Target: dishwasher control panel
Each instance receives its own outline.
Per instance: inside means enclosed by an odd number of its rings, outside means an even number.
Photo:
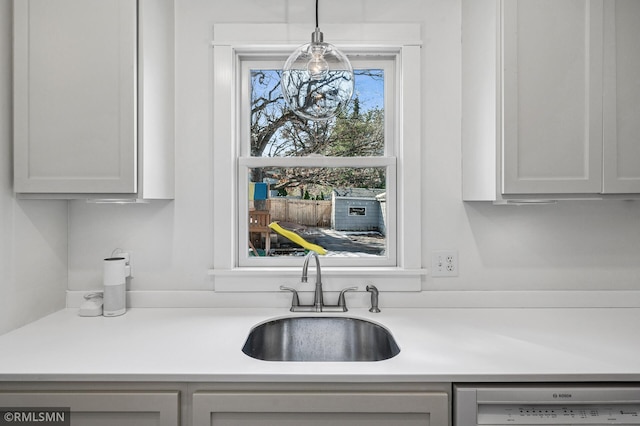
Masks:
[[[518,425],[575,424],[587,424],[591,425],[608,424],[640,424],[640,403],[635,404],[580,404],[560,405],[534,404],[530,405],[512,404],[478,404],[477,419],[477,425]]]
[[[620,385],[594,384],[555,385],[519,384],[454,385],[453,426],[554,425],[621,425],[640,426],[640,385],[631,383]]]

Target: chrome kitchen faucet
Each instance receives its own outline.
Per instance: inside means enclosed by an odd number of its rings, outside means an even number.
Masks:
[[[283,286],[279,289],[293,292],[290,311],[295,312],[344,312],[348,311],[346,304],[345,295],[346,291],[353,291],[358,289],[358,287],[349,287],[342,290],[341,291],[336,305],[325,305],[324,301],[321,272],[320,260],[318,254],[314,251],[310,251],[305,257],[302,271],[301,282],[304,283],[308,282],[308,266],[311,257],[315,257],[316,269],[316,279],[313,304],[309,305],[301,305],[299,301],[298,293],[295,289]]]

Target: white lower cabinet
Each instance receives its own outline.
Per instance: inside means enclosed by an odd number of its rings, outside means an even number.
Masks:
[[[177,426],[179,422],[179,392],[93,392],[89,391],[69,392],[60,392],[48,391],[46,392],[0,392],[0,405],[3,411],[8,410],[14,413],[31,408],[42,410],[42,414],[46,416],[44,408],[68,408],[70,423],[65,423],[75,426]]]
[[[366,384],[332,383],[201,383],[171,382],[159,383],[77,382],[73,383],[53,382],[0,382],[0,413],[35,410],[46,413],[46,409],[68,409],[70,422],[72,426],[313,426],[451,426],[450,415],[451,383],[370,383]]]
[[[447,392],[374,392],[360,391],[358,392],[196,392],[193,397],[193,426],[279,426],[286,425],[309,426],[353,426],[357,425],[380,426],[449,426],[449,404]]]

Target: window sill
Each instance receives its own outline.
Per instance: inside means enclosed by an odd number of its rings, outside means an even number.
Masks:
[[[348,268],[324,267],[321,270],[324,291],[339,291],[344,288],[355,286],[359,287],[359,291],[365,291],[366,285],[373,284],[381,291],[421,291],[421,278],[429,272],[425,269],[405,269],[393,267],[365,267],[361,268],[353,267]],[[210,269],[207,273],[214,278],[214,287],[216,292],[267,292],[280,291],[280,285],[296,288],[302,285],[301,289],[311,291],[315,278],[315,266],[311,266],[309,273],[309,283],[300,284],[301,267],[270,267],[258,268]]]

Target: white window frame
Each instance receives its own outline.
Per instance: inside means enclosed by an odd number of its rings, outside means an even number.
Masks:
[[[248,169],[259,167],[375,167],[386,168],[387,206],[396,206],[396,163],[397,153],[395,141],[399,138],[394,123],[398,121],[395,111],[396,87],[385,87],[385,148],[383,156],[371,157],[251,157],[250,152],[250,137],[249,133],[250,113],[250,71],[257,69],[281,69],[288,55],[260,51],[238,55],[239,64],[237,77],[241,86],[239,102],[240,111],[239,144],[237,178],[239,194],[243,194],[242,188],[248,188]],[[387,209],[387,234],[386,238],[387,248],[383,256],[363,257],[330,256],[322,259],[322,266],[362,267],[381,266],[397,266],[397,230],[396,209]],[[385,73],[385,85],[396,83],[395,62],[395,55],[380,52],[350,59],[354,68],[370,68],[383,69]],[[299,258],[289,256],[261,257],[249,256],[249,251],[238,245],[236,264],[242,267],[283,266],[293,266],[300,263]],[[237,241],[247,240],[249,234],[247,217],[249,203],[247,197],[237,197]],[[266,55],[278,58],[271,61]],[[255,56],[261,58],[256,61]]]
[[[293,267],[290,259],[270,259],[268,267],[258,260],[239,259],[239,244],[246,244],[247,174],[239,172],[247,167],[288,165],[293,160],[297,166],[309,167],[338,166],[355,167],[365,165],[387,167],[387,182],[397,189],[388,204],[395,207],[395,232],[387,244],[396,248],[392,263],[378,260],[359,262],[359,266],[350,266],[347,259],[322,258],[324,288],[329,291],[336,291],[347,286],[373,284],[383,291],[420,291],[422,278],[426,271],[422,269],[421,218],[421,179],[420,154],[421,150],[420,45],[420,26],[416,24],[349,24],[323,25],[323,31],[331,36],[331,41],[352,57],[357,55],[395,57],[395,104],[390,107],[398,124],[393,130],[393,153],[385,152],[385,157],[331,159],[330,163],[318,157],[264,159],[250,157],[240,141],[247,132],[242,130],[242,62],[252,58],[266,60],[272,55],[286,56],[310,37],[306,26],[287,24],[215,24],[214,29],[213,52],[213,129],[214,181],[213,236],[214,254],[212,274],[216,291],[279,291],[279,285],[295,283],[299,277],[301,264]]]

